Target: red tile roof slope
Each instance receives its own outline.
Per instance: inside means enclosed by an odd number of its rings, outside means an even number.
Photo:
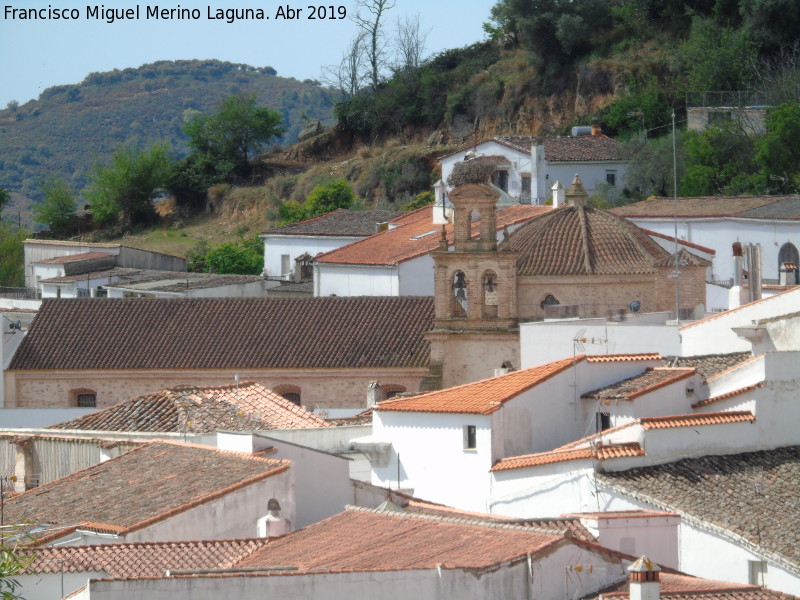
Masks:
[[[791,219],[800,219],[800,196],[729,196],[707,197],[682,197],[677,199],[653,196],[643,201],[611,209],[616,214],[629,218],[651,218],[662,217],[699,218],[722,217]]]
[[[406,513],[424,514],[477,521],[494,522],[500,522],[536,528],[551,533],[561,535],[588,542],[597,542],[595,536],[581,523],[579,518],[557,518],[523,519],[498,515],[469,512],[442,505],[435,504],[415,499],[411,499],[401,506]]]
[[[512,399],[527,390],[568,369],[576,362],[582,361],[586,357],[582,355],[575,358],[569,358],[539,366],[517,371],[483,380],[412,397],[392,399],[381,402],[376,409],[381,412],[389,411],[433,412],[481,414],[487,415],[499,410],[502,404]]]
[[[433,326],[433,298],[400,297],[308,298],[88,299],[46,299],[9,365],[12,370],[137,369],[209,369],[426,367],[429,359],[429,344],[422,335]]]
[[[759,549],[760,554],[778,557],[791,565],[784,568],[800,572],[800,469],[800,445],[781,448],[737,454],[713,455],[685,459],[670,463],[615,472],[597,472],[596,477],[600,486],[631,497],[660,509],[680,513],[683,519],[701,523],[704,528],[713,525],[719,535],[728,535],[739,546],[743,540]]]
[[[116,255],[111,253],[97,252],[85,252],[82,253],[57,257],[38,261],[38,264],[63,264],[73,262],[79,262],[85,260],[93,260],[95,259],[112,257],[116,261]]]
[[[394,221],[397,227],[352,243],[317,257],[316,262],[323,263],[378,265],[395,265],[429,253],[439,247],[442,226],[432,223],[432,206],[426,206],[415,211],[401,220]],[[553,210],[546,206],[526,206],[518,205],[498,209],[496,215],[498,229],[526,221]],[[453,225],[445,225],[448,243],[453,244]],[[479,222],[471,224],[473,237],[478,234]]]
[[[445,568],[486,569],[498,564],[542,551],[565,540],[563,536],[543,533],[524,527],[499,523],[491,523],[348,507],[346,511],[275,540],[239,563],[238,568],[262,568],[276,565],[297,567],[299,572],[326,569],[333,571],[378,571]]]
[[[26,573],[48,573],[100,571],[112,578],[163,577],[166,570],[195,569],[216,569],[229,568],[269,542],[266,538],[247,539],[108,544],[77,546],[52,546],[36,548],[35,558]]]
[[[193,445],[156,441],[143,445],[117,457],[94,465],[28,491],[4,502],[5,517],[8,522],[31,523],[31,527],[48,523],[46,532],[34,534],[40,543],[60,537],[77,527],[126,534],[285,471],[290,467],[288,462]]]
[[[700,408],[737,396],[764,386],[765,385],[762,381],[761,383],[751,385],[736,389],[692,404],[692,408]]]
[[[611,213],[590,207],[563,206],[531,221],[512,234],[509,243],[509,248],[522,254],[516,263],[519,275],[553,276],[560,275],[638,274],[655,272],[658,261],[669,258],[669,253],[642,230],[632,223]],[[698,258],[704,264],[709,262]]]
[[[660,597],[665,600],[797,600],[795,596],[748,584],[708,580],[687,575],[661,571],[660,576]],[[630,581],[626,580],[602,591],[602,599],[625,600],[630,597],[629,586]],[[600,596],[591,595],[592,599]]]
[[[376,210],[359,211],[344,209],[338,209],[331,212],[315,217],[280,227],[266,230],[262,234],[269,235],[302,235],[325,236],[368,236],[377,233],[377,224],[391,221],[404,213],[400,211]]]
[[[755,422],[756,418],[751,411],[727,411],[729,412],[700,413],[659,417],[644,417],[639,419],[642,428],[646,430],[682,427],[690,427],[733,423],[742,422]]]
[[[210,432],[219,430],[242,431],[328,427],[332,424],[255,382],[245,382],[238,385],[207,387],[186,386],[162,390],[156,393],[138,397],[109,408],[58,424],[50,427],[56,429],[98,430],[109,431],[190,432]]]
[[[439,161],[446,158],[488,142],[493,142],[524,154],[530,155],[532,144],[543,145],[546,161],[551,162],[567,162],[610,161],[619,160],[618,154],[619,142],[603,134],[598,135],[546,137],[516,136],[504,136],[485,139],[477,143],[471,143],[459,150],[439,157]]]
[[[625,400],[630,401],[641,396],[690,377],[696,372],[694,368],[681,368],[661,367],[659,368],[649,368],[643,373],[621,381],[583,394],[581,398],[599,401],[608,400]]]
[[[576,449],[558,449],[551,451],[533,454],[504,458],[497,461],[490,471],[500,471],[539,466],[575,460],[595,459],[600,460],[645,456],[645,452],[638,443],[622,443],[620,444],[606,444]]]

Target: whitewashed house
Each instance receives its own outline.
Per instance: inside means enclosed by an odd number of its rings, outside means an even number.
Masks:
[[[271,279],[300,281],[311,277],[310,267],[303,273],[303,265],[297,265],[297,258],[306,255],[310,258],[372,235],[388,227],[388,223],[402,214],[396,211],[377,210],[361,211],[339,209],[329,213],[309,219],[268,230],[260,235],[264,242],[264,268],[263,275]]]
[[[576,352],[597,355],[625,353],[658,352],[663,356],[697,356],[751,351],[751,342],[741,335],[744,327],[760,323],[776,331],[770,349],[799,350],[800,345],[790,331],[778,333],[783,327],[775,321],[797,312],[800,301],[800,289],[794,288],[741,306],[694,321],[684,322],[673,321],[668,313],[628,314],[621,319],[611,320],[601,318],[548,320],[520,324],[521,364],[523,368],[544,364],[556,358],[571,356]]]
[[[673,237],[677,225],[678,238],[687,242],[703,245],[717,251],[713,261],[712,280],[732,284],[737,276],[736,259],[732,250],[733,243],[760,245],[762,281],[766,284],[793,285],[800,283],[798,272],[800,265],[800,196],[739,196],[735,197],[690,197],[672,198],[652,197],[644,201],[612,209],[614,213],[627,218],[641,227]]]
[[[416,496],[462,509],[486,512],[486,500],[489,495],[489,471],[495,462],[503,457],[517,455],[524,447],[532,451],[549,449],[583,436],[588,425],[594,432],[596,416],[584,416],[579,406],[581,393],[642,373],[649,367],[659,366],[663,363],[657,354],[596,357],[579,356],[439,391],[408,398],[399,398],[382,402],[373,413],[372,437],[357,441],[357,448],[374,453],[372,483],[388,487],[411,489]]]
[[[454,235],[452,222],[444,223],[439,212],[441,208],[426,206],[394,220],[387,230],[317,257],[314,263],[314,296],[434,296],[434,262],[429,253],[439,248],[444,233],[448,247],[453,247]],[[502,240],[506,229],[510,234],[531,219],[548,211],[550,207],[513,205],[500,205],[496,211],[497,233],[498,241]],[[472,237],[478,236],[479,221],[472,223]]]
[[[543,204],[549,199],[551,187],[557,182],[568,184],[578,173],[588,194],[594,193],[600,184],[621,188],[628,162],[618,156],[619,143],[600,132],[599,127],[573,127],[572,135],[555,137],[533,137],[529,136],[497,137],[483,141],[439,158],[442,174],[441,181],[446,182],[456,163],[469,159],[489,156],[504,159],[493,176],[492,183],[518,201],[524,203]]]

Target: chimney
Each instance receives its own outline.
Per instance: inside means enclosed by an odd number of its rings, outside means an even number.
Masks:
[[[576,174],[569,189],[566,193],[566,203],[568,206],[579,207],[586,207],[588,196],[583,186],[580,176]]]
[[[286,534],[291,531],[291,527],[289,521],[281,517],[281,507],[277,499],[273,498],[268,501],[268,514],[257,521],[257,537],[272,537]]]
[[[375,408],[382,399],[382,392],[380,384],[378,381],[372,381],[368,383],[367,396],[367,408]]]
[[[563,186],[560,181],[556,181],[551,188],[552,192],[552,206],[555,208],[565,205],[565,190]]]
[[[629,574],[629,594],[630,600],[660,600],[660,581],[659,574],[662,569],[644,555],[628,567]]]
[[[746,244],[745,251],[747,260],[749,292],[749,301],[753,301],[761,299],[762,295],[761,251],[760,244]]]
[[[591,126],[591,135],[594,136],[600,136],[602,133],[600,125],[597,123],[593,123]]]

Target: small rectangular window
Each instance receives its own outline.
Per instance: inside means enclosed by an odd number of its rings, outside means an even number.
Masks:
[[[289,254],[281,254],[281,275],[286,275],[290,273],[290,260],[291,258]]]
[[[469,450],[476,449],[477,445],[476,432],[476,426],[472,425],[468,425],[464,427],[464,449]]]
[[[527,173],[523,173],[521,181],[522,193],[522,198],[531,198],[531,192],[532,188],[531,183],[531,175]]]
[[[77,407],[96,407],[96,394],[77,394]]]
[[[606,171],[606,182],[611,186],[616,186],[616,171]]]
[[[598,432],[603,431],[611,427],[611,420],[610,413],[606,412],[597,412],[596,415],[596,431]]]
[[[748,561],[749,565],[749,584],[766,587],[767,583],[767,561]]]

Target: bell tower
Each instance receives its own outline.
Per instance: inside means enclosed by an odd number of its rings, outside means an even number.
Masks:
[[[506,249],[507,230],[503,234],[504,241],[498,244],[496,205],[500,195],[492,186],[481,183],[467,183],[456,188],[447,195],[454,206],[453,241],[451,248],[443,228],[439,249],[431,253],[434,262],[435,304],[434,329],[426,335],[431,342],[431,366],[439,366],[441,373],[437,387],[446,387],[493,376],[497,369],[519,366],[518,354],[516,253]]]

